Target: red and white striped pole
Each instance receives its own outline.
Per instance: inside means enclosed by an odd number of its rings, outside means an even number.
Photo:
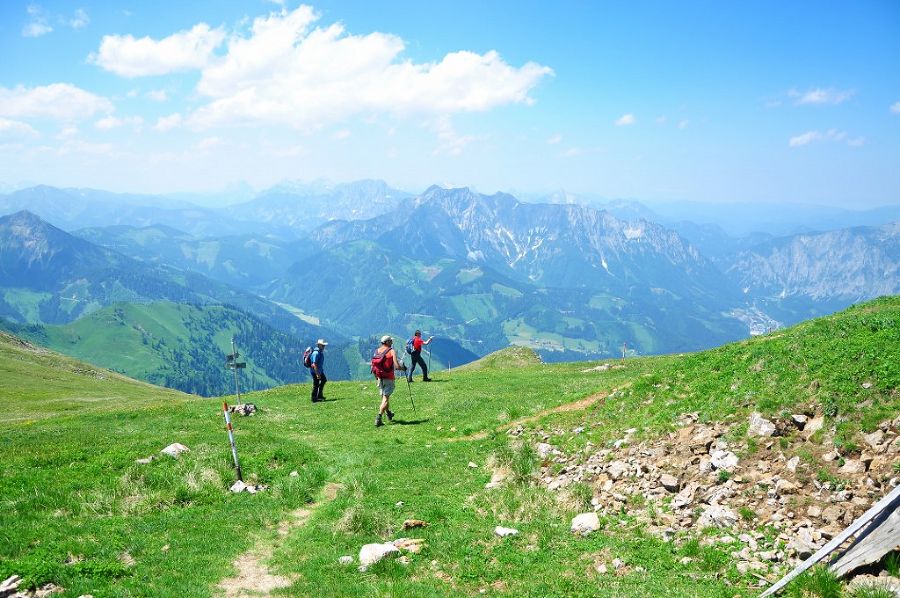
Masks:
[[[223,402],[223,410],[224,416],[234,462],[238,481],[242,481],[242,473],[238,458],[237,450],[233,434],[233,429],[228,409],[227,402]]]

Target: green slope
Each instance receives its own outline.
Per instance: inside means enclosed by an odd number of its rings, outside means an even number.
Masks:
[[[226,306],[177,304],[166,301],[146,304],[118,304],[101,309],[68,324],[57,326],[26,326],[0,322],[0,326],[60,352],[145,381],[206,396],[233,393],[233,379],[224,367],[225,355],[232,352],[231,337],[235,337],[247,368],[241,372],[242,389],[260,389],[308,379],[308,371],[299,364],[303,350],[314,338],[297,338],[275,329],[255,317]],[[349,379],[350,371],[341,348],[336,345],[327,362],[327,370],[332,379]]]
[[[309,387],[287,386],[250,395],[262,412],[234,423],[245,472],[272,486],[257,496],[228,494],[229,454],[217,402],[178,397],[124,381],[133,397],[68,414],[54,411],[62,396],[110,396],[99,389],[109,381],[72,373],[73,362],[54,355],[24,356],[4,337],[0,344],[11,358],[0,361],[0,387],[6,395],[24,387],[25,410],[52,414],[36,421],[0,421],[3,484],[0,488],[0,576],[18,572],[32,583],[55,581],[71,594],[211,596],[220,579],[233,574],[232,562],[250,548],[274,550],[267,566],[292,580],[283,595],[362,596],[447,596],[488,594],[526,596],[749,596],[757,594],[756,578],[737,574],[730,547],[679,545],[645,534],[636,520],[604,520],[606,528],[588,537],[572,536],[567,527],[578,506],[559,501],[532,478],[536,460],[530,445],[518,446],[534,429],[553,430],[587,424],[585,433],[557,438],[571,448],[607,446],[629,426],[648,439],[670,431],[681,413],[698,412],[702,421],[743,420],[752,409],[772,416],[805,404],[825,413],[847,456],[858,450],[860,433],[900,411],[900,297],[876,301],[775,334],[697,354],[626,360],[621,368],[597,371],[584,364],[539,364],[522,351],[493,356],[467,371],[437,374],[435,383],[412,385],[417,411],[413,413],[404,383],[391,402],[398,421],[378,430],[372,424],[378,398],[372,382],[332,383],[328,402],[314,405],[298,399]],[[395,561],[380,564],[363,573],[337,563],[341,555],[356,555],[361,545],[403,536],[424,538],[429,546],[405,566]],[[343,484],[335,499],[314,509],[308,521],[282,538],[276,528],[326,479]],[[611,553],[645,572],[598,576],[591,570],[595,557]],[[177,440],[193,449],[177,461],[161,460],[142,466],[133,461]],[[591,395],[615,391],[615,399],[593,404],[588,411],[547,412]],[[499,489],[486,490],[491,463],[506,466],[512,478]],[[71,380],[65,392],[32,380],[58,375]],[[517,537],[500,539],[492,533],[497,524],[520,529]],[[401,531],[406,518],[426,519],[428,528]],[[496,428],[518,420],[524,429],[518,438]],[[699,557],[682,563],[690,548]]]

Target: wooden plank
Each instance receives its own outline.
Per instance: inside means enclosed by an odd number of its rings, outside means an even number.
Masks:
[[[874,522],[868,529],[875,529],[870,533],[858,539],[852,546],[829,567],[837,576],[841,577],[858,568],[878,561],[887,553],[900,548],[900,508],[893,511],[883,523]]]
[[[889,508],[897,509],[900,504],[900,486],[896,486],[889,494],[885,496],[842,532],[836,536],[818,551],[759,596],[762,598],[773,595],[779,591],[799,575],[824,559],[837,549],[848,539],[862,529],[884,511]]]

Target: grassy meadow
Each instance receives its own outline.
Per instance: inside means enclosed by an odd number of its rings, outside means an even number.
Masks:
[[[413,411],[406,382],[399,381],[392,403],[396,421],[378,430],[373,426],[378,400],[374,382],[328,383],[325,403],[311,404],[307,385],[286,386],[245,396],[261,410],[254,417],[234,419],[245,479],[269,486],[257,495],[228,493],[234,478],[219,400],[195,397],[139,383],[0,336],[0,504],[0,579],[18,573],[30,587],[52,582],[64,588],[63,596],[209,596],[222,594],[219,583],[234,574],[236,558],[265,546],[271,556],[258,565],[290,581],[271,595],[298,596],[750,596],[758,594],[757,578],[739,575],[727,548],[668,542],[648,534],[628,518],[602,518],[603,529],[587,537],[571,535],[568,523],[585,505],[561,500],[534,482],[538,459],[531,445],[506,432],[510,426],[584,431],[558,440],[567,448],[608,445],[631,427],[647,439],[674,429],[680,413],[697,412],[701,421],[734,421],[737,430],[752,409],[775,416],[808,405],[825,414],[842,452],[859,451],[859,435],[900,412],[900,298],[886,298],[786,330],[697,354],[610,361],[617,366],[600,372],[593,363],[540,364],[521,348],[497,354],[472,367],[434,374],[434,383],[415,382],[411,388],[417,411]],[[428,547],[404,564],[393,559],[362,572],[337,562],[342,555],[357,556],[361,545],[400,537],[424,537]],[[302,506],[311,509],[308,521],[283,535],[278,526]],[[593,564],[616,557],[628,564],[621,574],[598,575]],[[173,441],[191,448],[177,460],[157,453]],[[336,497],[310,506],[327,482],[340,484]],[[551,411],[594,395],[607,397],[578,410]],[[511,472],[499,488],[485,489],[495,468]],[[518,528],[519,535],[502,539],[492,532],[497,525]],[[402,531],[403,520],[424,519],[429,527]],[[134,462],[153,453],[158,457],[147,465]],[[803,580],[794,593],[813,586]]]

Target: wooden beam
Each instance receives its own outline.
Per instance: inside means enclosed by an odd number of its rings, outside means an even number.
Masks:
[[[865,527],[883,512],[890,508],[896,510],[900,505],[900,486],[898,486],[880,500],[848,527],[796,568],[760,595],[760,598],[773,595],[785,587],[788,583],[807,570],[827,557],[841,546],[845,541]]]

